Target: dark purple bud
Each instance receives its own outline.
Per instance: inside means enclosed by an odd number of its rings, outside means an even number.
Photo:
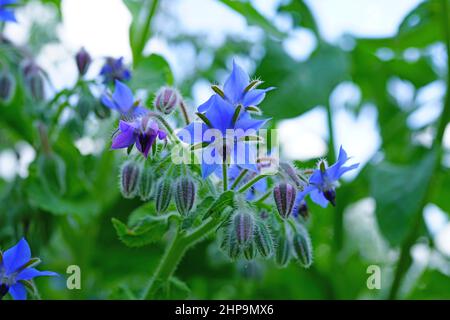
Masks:
[[[92,61],[92,59],[89,53],[82,47],[76,55],[75,58],[77,66],[80,76],[81,76],[85,75]]]
[[[41,101],[45,99],[44,82],[43,73],[40,67],[32,61],[28,61],[25,65],[23,69],[24,79],[25,84],[29,91],[32,97],[37,101]]]
[[[237,212],[233,218],[233,229],[235,233],[237,241],[239,245],[245,245],[252,240],[254,232],[254,220],[252,214],[244,211],[239,211],[241,212]]]
[[[121,175],[121,191],[122,195],[126,198],[133,198],[137,194],[138,188],[138,184],[140,176],[140,172],[141,172],[139,164],[138,164],[133,161],[126,161],[122,168]]]
[[[334,189],[328,189],[323,192],[325,198],[334,206],[336,206],[336,193]]]
[[[157,93],[154,102],[154,107],[161,112],[165,114],[169,114],[179,105],[181,101],[181,97],[179,93],[176,89],[168,87],[162,87]]]
[[[0,77],[0,100],[5,102],[9,102],[13,96],[15,91],[15,80],[11,73],[7,72],[1,72]]]
[[[302,267],[307,268],[311,266],[313,258],[312,255],[312,249],[311,240],[308,231],[301,225],[297,225],[292,241],[293,251],[297,260]]]
[[[281,183],[275,187],[273,192],[275,201],[278,211],[282,218],[287,218],[290,214],[292,210],[294,203],[296,195],[296,188],[289,184],[285,183]]]
[[[273,241],[272,236],[269,229],[266,224],[260,221],[256,224],[254,240],[257,249],[261,256],[265,258],[270,257],[273,253],[274,249],[274,245]]]
[[[9,289],[9,287],[5,284],[0,284],[0,299],[1,301],[3,297],[8,293]]]
[[[180,214],[187,215],[191,210],[195,201],[196,193],[196,185],[194,181],[189,177],[182,177],[176,182],[175,187],[175,195],[174,195],[176,207]]]

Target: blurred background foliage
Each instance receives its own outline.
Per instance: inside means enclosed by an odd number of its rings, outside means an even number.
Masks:
[[[446,249],[437,243],[438,232],[427,223],[424,214],[426,208],[440,208],[441,229],[447,227],[450,216],[450,150],[443,137],[449,136],[448,55],[450,3],[446,0],[423,1],[406,16],[394,36],[387,38],[362,38],[346,35],[335,44],[325,40],[308,4],[301,0],[281,1],[277,14],[289,17],[295,27],[307,29],[315,36],[316,46],[308,58],[300,62],[286,52],[282,44],[287,34],[247,1],[219,0],[222,4],[245,18],[249,27],[263,31],[257,41],[238,35],[228,35],[222,45],[212,45],[201,36],[181,31],[171,34],[165,31],[164,23],[172,24],[168,1],[123,0],[132,16],[129,32],[133,75],[130,85],[134,90],[143,89],[149,93],[145,101],[151,101],[153,94],[162,84],[175,84],[188,99],[192,96],[191,88],[200,78],[215,84],[228,68],[233,57],[252,62],[255,75],[277,89],[269,94],[261,107],[266,115],[272,117],[272,127],[283,120],[300,116],[319,106],[327,113],[327,157],[333,163],[337,147],[331,96],[339,85],[351,83],[359,92],[360,98],[344,107],[357,118],[368,104],[376,109],[377,128],[381,139],[379,147],[355,178],[344,183],[338,191],[337,207],[325,209],[313,206],[309,227],[315,251],[313,267],[305,271],[293,262],[284,270],[267,261],[231,263],[217,248],[212,239],[199,244],[187,254],[176,272],[177,282],[168,298],[234,299],[365,299],[404,298],[411,299],[450,298],[450,255],[448,234]],[[32,21],[26,47],[12,47],[3,38],[0,50],[3,68],[7,65],[17,81],[14,96],[0,105],[0,150],[13,154],[17,163],[25,162],[29,167],[12,178],[0,180],[0,245],[5,249],[25,234],[35,254],[42,258],[46,268],[64,274],[68,264],[80,265],[82,272],[82,290],[67,291],[64,280],[37,279],[42,297],[52,299],[95,299],[131,297],[149,277],[163,251],[166,238],[150,246],[129,249],[119,240],[111,223],[112,216],[124,221],[142,204],[137,200],[125,200],[119,194],[117,184],[118,166],[122,159],[120,155],[109,151],[108,141],[116,121],[111,116],[96,122],[79,111],[79,97],[84,95],[71,88],[55,90],[46,75],[46,99],[37,101],[23,84],[23,61],[39,54],[45,44],[58,42],[56,27],[64,17],[59,0],[26,1],[24,10],[44,5],[51,16],[46,22]],[[156,35],[173,45],[190,43],[198,60],[208,54],[208,63],[195,63],[191,72],[179,83],[164,56],[145,52],[146,43]],[[408,121],[411,115],[425,107],[420,93],[436,83],[448,93],[438,97],[438,115],[421,126],[411,126]],[[380,265],[382,272],[382,290],[369,290],[366,285],[368,265]],[[403,102],[392,88],[396,85],[408,87],[412,93],[411,98]],[[88,137],[95,142],[95,152],[83,152],[76,142]],[[302,167],[313,166],[316,158],[297,162]],[[102,116],[102,109],[97,104],[88,111]]]

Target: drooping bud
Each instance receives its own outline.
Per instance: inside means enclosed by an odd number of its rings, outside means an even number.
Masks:
[[[15,91],[15,78],[10,73],[5,71],[0,73],[0,101],[5,102],[9,102],[14,95]]]
[[[300,216],[304,219],[307,220],[309,217],[309,209],[307,204],[306,201],[302,200],[297,204],[295,204],[293,210],[292,209],[293,215],[296,218]]]
[[[139,181],[138,187],[138,191],[140,198],[142,201],[146,201],[150,199],[152,195],[153,188],[154,182],[154,178],[152,169],[148,167],[144,167],[141,174]]]
[[[126,161],[122,167],[121,174],[121,192],[124,197],[129,199],[134,197],[137,193],[138,189],[138,183],[141,171],[140,165],[133,161]]]
[[[244,250],[244,255],[247,260],[251,260],[254,259],[257,253],[257,249],[255,244],[254,241],[250,241],[247,245],[245,249]]]
[[[157,213],[159,214],[164,213],[167,209],[169,207],[172,196],[172,189],[170,180],[168,179],[162,178],[158,183],[156,188],[155,199],[155,208]]]
[[[241,255],[241,251],[242,251],[241,247],[238,243],[234,232],[229,232],[224,237],[220,247],[227,254],[230,259],[235,260]]]
[[[259,221],[258,221],[256,225],[256,227],[254,239],[255,244],[258,251],[262,257],[269,257],[272,255],[274,248],[272,237],[268,228],[263,222]]]
[[[238,211],[234,216],[232,222],[232,227],[234,232],[236,236],[237,243],[242,246],[246,245],[252,240],[254,232],[254,219],[251,213],[244,211]]]
[[[334,189],[328,189],[323,192],[325,198],[334,206],[336,206],[336,193]]]
[[[176,89],[169,87],[162,87],[157,93],[154,102],[154,107],[161,112],[165,114],[169,114],[179,105],[181,101],[181,97],[179,93]]]
[[[76,62],[79,74],[81,76],[85,75],[92,61],[90,54],[86,51],[84,47],[82,47],[78,52],[75,57]]]
[[[273,192],[275,201],[278,211],[282,218],[286,218],[289,217],[293,207],[296,195],[296,191],[295,187],[290,184],[285,183],[281,183],[275,187]]]
[[[31,95],[36,101],[40,101],[44,100],[45,96],[44,85],[44,81],[41,68],[32,61],[28,61],[24,66],[23,71],[25,83]]]
[[[311,267],[312,261],[312,249],[311,240],[308,232],[304,226],[298,224],[292,240],[293,251],[297,260],[302,267],[307,268]]]
[[[194,204],[195,199],[196,195],[196,185],[192,178],[188,177],[182,177],[178,179],[175,185],[175,193],[174,197],[176,206],[179,213],[183,215],[187,215],[191,210]]]
[[[279,236],[277,240],[277,246],[275,252],[275,260],[277,264],[281,267],[283,267],[287,265],[290,259],[291,255],[291,244],[287,235],[285,234]]]

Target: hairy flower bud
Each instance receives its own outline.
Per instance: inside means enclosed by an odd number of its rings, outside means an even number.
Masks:
[[[136,195],[138,187],[138,183],[140,175],[141,170],[140,165],[133,161],[128,161],[122,166],[121,175],[121,191],[122,195],[126,198],[132,198]]]
[[[272,255],[274,248],[272,237],[268,228],[263,222],[259,221],[256,225],[255,235],[254,239],[256,247],[258,251],[262,257],[269,257]]]
[[[179,93],[176,89],[168,87],[163,87],[161,88],[160,88],[156,95],[156,97],[154,101],[154,107],[161,112],[165,114],[169,114],[178,106],[181,101],[181,97]]]
[[[25,83],[31,95],[36,101],[40,101],[44,100],[45,96],[44,85],[44,81],[41,68],[32,61],[25,63],[23,71]]]
[[[5,102],[9,102],[13,96],[15,92],[15,80],[11,73],[7,72],[1,72],[0,75],[0,101]]]
[[[291,255],[291,244],[286,234],[282,235],[279,235],[278,239],[277,240],[277,246],[275,252],[275,260],[277,264],[281,267],[283,267],[287,265],[290,259]]]
[[[85,75],[92,61],[90,54],[86,51],[84,47],[82,47],[78,52],[75,57],[76,62],[79,74],[81,76]]]
[[[182,177],[178,179],[175,185],[175,193],[174,195],[176,207],[180,214],[187,215],[191,210],[194,204],[195,199],[196,195],[196,185],[192,178],[188,177]]]
[[[169,207],[172,196],[172,192],[171,181],[168,179],[164,179],[163,177],[158,183],[156,188],[155,199],[155,204],[156,212],[159,214],[164,213],[167,209]]]
[[[238,243],[235,236],[234,232],[228,232],[224,237],[221,243],[220,248],[227,254],[230,259],[235,260],[241,255],[241,251],[242,251],[241,247]]]
[[[254,220],[253,215],[249,213],[244,211],[238,211],[234,216],[232,222],[232,227],[235,233],[237,241],[239,245],[244,246],[252,240],[254,231]]]
[[[307,268],[311,267],[312,261],[312,249],[311,240],[308,231],[301,225],[297,225],[297,229],[293,237],[292,242],[293,250],[298,262],[302,267]]]
[[[244,257],[248,260],[250,260],[254,259],[257,253],[257,249],[255,244],[254,241],[250,241],[247,245],[244,250]]]
[[[273,192],[275,201],[278,211],[282,218],[287,218],[290,214],[292,210],[294,203],[296,195],[296,189],[292,185],[285,183],[281,183],[275,187]]]
[[[141,200],[145,201],[149,200],[152,195],[153,188],[154,182],[154,178],[152,169],[148,167],[144,167],[142,171],[142,173],[139,180],[138,188],[138,192]]]

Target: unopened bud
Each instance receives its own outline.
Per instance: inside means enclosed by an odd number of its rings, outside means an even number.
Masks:
[[[297,204],[294,205],[293,212],[293,216],[296,218],[300,216],[304,219],[307,220],[309,217],[309,209],[307,204],[306,201],[302,200]]]
[[[157,93],[154,102],[154,107],[161,112],[165,114],[169,114],[179,105],[181,101],[181,97],[179,93],[176,89],[168,87],[162,87]]]
[[[290,259],[291,255],[291,244],[286,234],[284,234],[279,236],[277,240],[277,246],[275,252],[275,260],[277,264],[281,267],[283,267],[287,265]]]
[[[240,211],[235,214],[232,225],[236,236],[236,239],[239,245],[243,246],[252,240],[254,231],[254,220],[252,214],[244,211]]]
[[[263,222],[258,222],[256,225],[256,230],[254,239],[256,247],[258,251],[262,257],[269,257],[272,255],[274,248],[272,237],[268,228]]]
[[[176,207],[180,214],[187,215],[191,210],[194,204],[195,199],[196,195],[196,185],[192,178],[188,177],[182,177],[176,182],[175,187],[175,195],[174,195]]]
[[[293,207],[296,195],[296,188],[289,184],[285,183],[281,183],[275,187],[273,192],[275,201],[278,211],[282,218],[286,218],[289,217]]]
[[[75,58],[77,66],[80,76],[81,76],[85,75],[92,61],[92,59],[89,53],[82,47],[76,55]]]
[[[32,97],[37,101],[41,101],[45,99],[44,81],[41,68],[32,61],[31,62],[27,62],[23,69],[25,83]]]
[[[172,196],[172,190],[171,183],[169,179],[164,179],[163,177],[158,183],[156,189],[155,200],[155,204],[156,212],[159,214],[164,213],[167,209],[169,207]]]
[[[140,198],[142,201],[146,201],[150,199],[152,195],[153,188],[154,182],[154,178],[152,169],[148,167],[144,167],[142,171],[142,173],[140,177],[138,187],[138,191]]]
[[[140,165],[133,161],[128,161],[122,166],[121,177],[121,191],[122,195],[126,198],[133,198],[137,194],[138,184],[139,179],[141,170]]]
[[[227,254],[230,259],[234,260],[238,259],[241,253],[241,246],[239,245],[233,232],[229,232],[224,238],[221,245],[221,249]]]
[[[78,104],[78,112],[82,120],[85,120],[88,116],[91,111],[94,110],[97,103],[96,99],[93,97],[91,93],[83,92],[79,99]]]
[[[312,249],[311,240],[308,231],[301,225],[297,225],[297,229],[294,235],[292,240],[293,250],[298,262],[302,267],[307,268],[311,267],[312,261]]]
[[[247,260],[251,260],[254,259],[257,253],[257,249],[255,243],[252,241],[250,241],[247,245],[245,249],[244,250],[244,255]]]
[[[7,72],[1,72],[0,75],[0,101],[5,102],[9,102],[13,96],[15,92],[15,80],[11,73]]]

